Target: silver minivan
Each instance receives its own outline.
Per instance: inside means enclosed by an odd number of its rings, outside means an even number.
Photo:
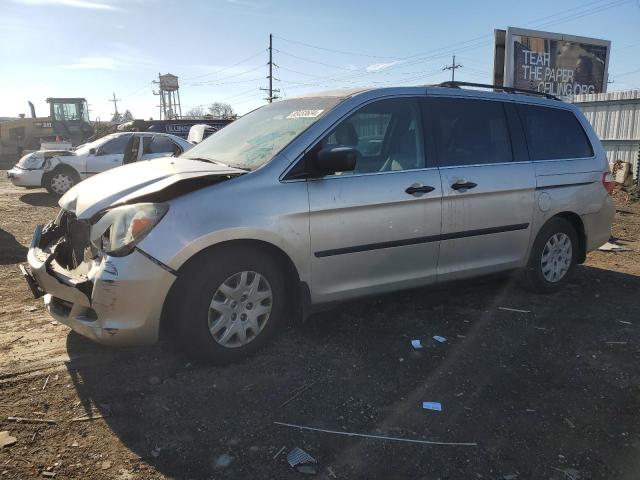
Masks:
[[[588,253],[608,240],[615,208],[609,195],[614,185],[605,154],[593,129],[575,106],[547,96],[518,91],[483,91],[450,84],[446,86],[406,87],[328,92],[275,102],[247,114],[177,158],[159,159],[150,167],[140,162],[107,171],[76,186],[60,199],[61,210],[54,222],[36,228],[24,274],[36,297],[43,295],[49,314],[81,334],[105,344],[122,345],[150,343],[162,338],[176,338],[193,356],[219,363],[234,361],[259,348],[290,319],[302,317],[322,305],[358,297],[514,270],[534,292],[552,292],[563,286]]]

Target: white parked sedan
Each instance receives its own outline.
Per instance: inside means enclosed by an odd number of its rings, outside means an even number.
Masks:
[[[81,181],[93,175],[124,164],[142,160],[178,155],[194,146],[178,136],[160,133],[128,132],[108,135],[92,142],[82,145],[71,151],[41,150],[24,155],[14,167],[7,172],[7,176],[15,186],[29,187],[45,187],[51,194],[61,195]]]

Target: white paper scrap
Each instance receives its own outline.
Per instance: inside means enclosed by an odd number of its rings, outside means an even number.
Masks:
[[[411,344],[414,349],[422,349],[423,347],[420,340],[418,339],[413,339],[412,341],[411,339]]]
[[[446,342],[446,338],[441,336],[436,335],[432,337],[434,338],[433,339],[440,343],[442,343]]]

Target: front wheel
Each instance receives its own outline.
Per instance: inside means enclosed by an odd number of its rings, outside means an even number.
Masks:
[[[58,169],[46,175],[43,183],[49,193],[56,196],[61,196],[63,195],[80,181],[78,174],[70,169]]]
[[[240,359],[252,353],[264,345],[285,323],[287,306],[285,278],[278,262],[269,256],[253,249],[231,247],[212,252],[205,257],[191,263],[180,275],[179,284],[172,295],[172,319],[181,343],[187,352],[198,359],[218,364],[226,364]]]
[[[524,273],[524,279],[527,287],[534,291],[541,293],[552,293],[563,287],[569,280],[573,273],[579,257],[579,248],[578,237],[575,229],[567,220],[558,217],[550,220],[541,229],[533,245],[528,264]]]

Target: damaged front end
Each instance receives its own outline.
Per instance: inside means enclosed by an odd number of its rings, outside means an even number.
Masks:
[[[163,268],[146,254],[136,250],[135,245],[155,224],[150,221],[148,213],[166,212],[166,208],[154,209],[143,203],[141,208],[126,206],[108,210],[95,219],[93,224],[84,220],[78,220],[72,212],[62,210],[54,221],[43,227],[37,226],[28,256],[28,269],[22,268],[25,278],[36,297],[44,295],[46,308],[55,319],[69,326],[79,333],[101,343],[124,345],[154,343],[158,337],[160,312],[167,293],[176,276]]]
[[[122,345],[148,344],[158,340],[161,314],[165,299],[177,273],[137,246],[167,214],[171,199],[243,175],[245,171],[212,165],[203,171],[203,162],[167,159],[153,161],[154,168],[139,162],[105,172],[81,183],[65,194],[59,202],[62,208],[56,219],[46,226],[37,228],[28,255],[28,268],[23,268],[23,274],[35,296],[44,296],[45,305],[52,316],[81,334],[102,343]]]

